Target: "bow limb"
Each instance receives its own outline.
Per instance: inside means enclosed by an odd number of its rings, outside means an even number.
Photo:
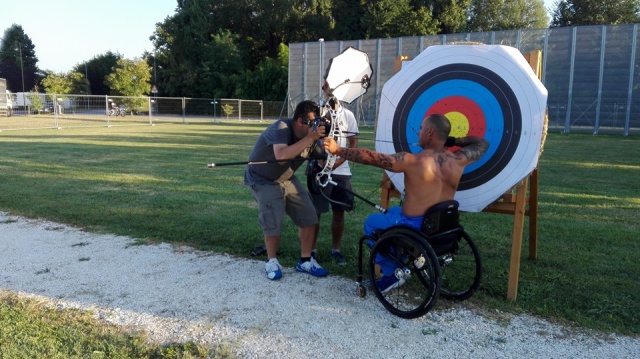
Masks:
[[[332,173],[337,161],[337,156],[330,153],[328,153],[323,169],[316,174],[316,181],[319,186],[326,187],[330,183],[335,185],[335,183],[332,179]],[[339,125],[337,120],[338,112],[331,104],[332,102],[336,105],[337,101],[333,96],[324,106],[325,109],[330,116],[330,130],[327,136],[331,136],[336,141],[344,136],[343,132]]]

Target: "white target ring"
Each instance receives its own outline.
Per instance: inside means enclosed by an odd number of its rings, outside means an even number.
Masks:
[[[440,45],[429,47],[386,82],[382,90],[376,136],[376,148],[378,152],[390,154],[403,151],[417,153],[422,149],[417,146],[417,133],[424,116],[433,113],[443,113],[452,122],[452,135],[458,137],[469,135],[483,137],[489,141],[490,147],[482,158],[466,168],[455,197],[463,211],[477,212],[483,209],[521,181],[536,168],[540,151],[547,97],[547,91],[519,51],[511,47],[499,45]],[[387,173],[399,191],[404,191],[404,176],[400,173]]]

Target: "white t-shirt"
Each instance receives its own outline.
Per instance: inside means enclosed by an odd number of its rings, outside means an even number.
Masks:
[[[357,122],[353,113],[349,110],[340,105],[336,111],[336,120],[338,125],[341,130],[345,135],[337,139],[337,144],[341,147],[349,147],[349,142],[347,137],[355,136],[358,132],[358,127]],[[332,173],[338,175],[351,175],[348,161],[346,161],[341,165],[334,169]]]

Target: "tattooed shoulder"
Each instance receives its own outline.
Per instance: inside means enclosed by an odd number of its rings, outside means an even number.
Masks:
[[[395,161],[403,161],[405,157],[406,153],[407,152],[400,152],[392,155]]]

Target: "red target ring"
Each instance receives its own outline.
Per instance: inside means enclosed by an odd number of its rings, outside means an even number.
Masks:
[[[450,135],[454,137],[474,136],[479,137],[484,137],[486,129],[486,121],[482,110],[479,105],[468,98],[461,96],[451,96],[437,101],[427,112],[424,117],[434,114],[444,114],[449,120],[452,126]]]

